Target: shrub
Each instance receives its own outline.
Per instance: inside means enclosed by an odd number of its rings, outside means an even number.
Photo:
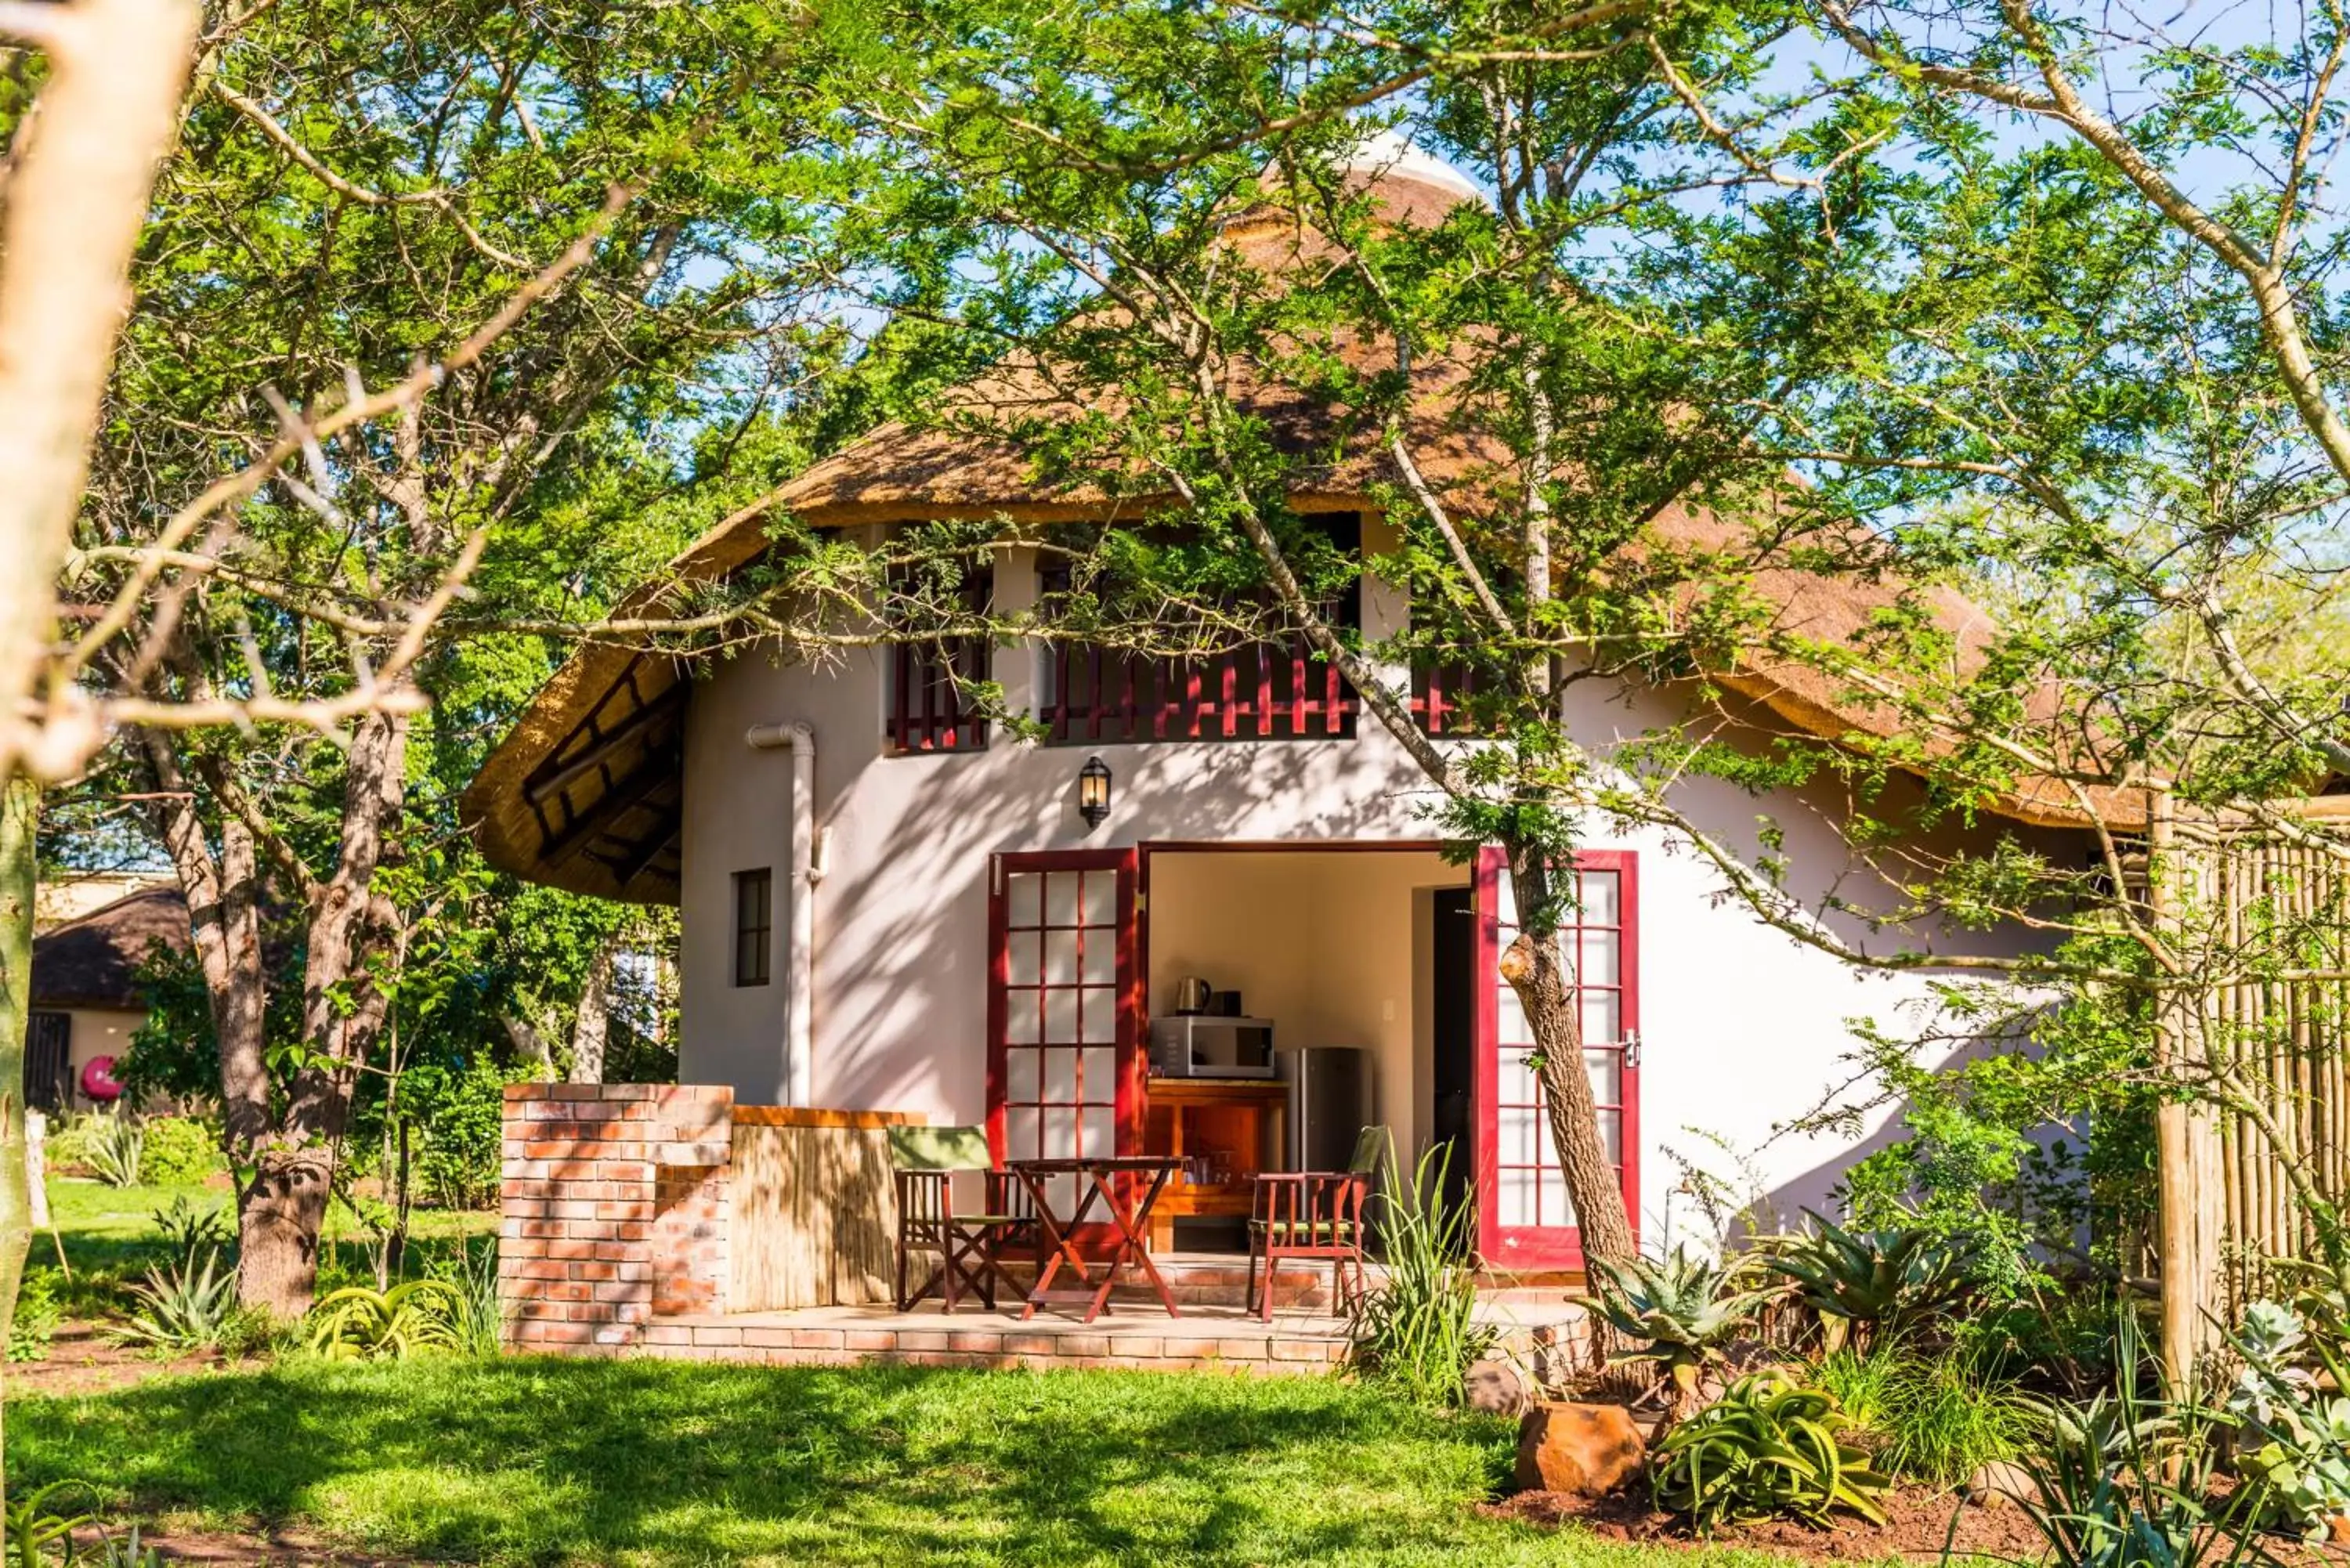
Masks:
[[[2350,1512],[2350,1397],[2323,1393],[2305,1360],[2315,1352],[2301,1318],[2292,1309],[2266,1301],[2251,1303],[2229,1342],[2244,1364],[2226,1407],[2245,1430],[2243,1469],[2267,1484],[2277,1511],[2314,1542],[2326,1538],[2331,1518]],[[2344,1368],[2331,1364],[2325,1368],[2339,1389]]]
[[[295,1342],[286,1327],[263,1308],[240,1306],[234,1311],[222,1325],[215,1343],[223,1355],[234,1359],[257,1358]]]
[[[1768,1370],[1742,1376],[1716,1402],[1674,1427],[1656,1450],[1655,1493],[1659,1507],[1689,1516],[1701,1532],[1741,1520],[1789,1517],[1825,1526],[1838,1507],[1881,1524],[1885,1517],[1877,1501],[1891,1486],[1887,1477],[1869,1468],[1865,1453],[1842,1440],[1852,1423],[1827,1393],[1797,1386],[1783,1372]]]
[[[1855,1233],[1806,1210],[1815,1228],[1810,1233],[1783,1241],[1770,1265],[1794,1282],[1804,1301],[1819,1314],[1830,1351],[1837,1347],[1856,1324],[1871,1330],[1896,1326],[1952,1304],[1966,1291],[1966,1282],[1950,1250],[1927,1228],[1912,1225]]]
[[[89,1172],[106,1185],[122,1189],[139,1183],[143,1153],[144,1129],[137,1119],[116,1110],[92,1116],[84,1158]]]
[[[223,1168],[213,1131],[201,1121],[190,1117],[166,1116],[149,1119],[143,1126],[144,1141],[139,1179],[151,1185],[194,1185]]]
[[[442,1208],[478,1209],[495,1204],[501,1174],[504,1075],[486,1056],[459,1072],[432,1065],[411,1069],[402,1079],[402,1098],[422,1137],[414,1157],[413,1179],[426,1203]]]
[[[494,1237],[477,1244],[460,1239],[453,1255],[433,1266],[432,1277],[447,1282],[454,1293],[449,1315],[456,1349],[471,1356],[490,1357],[502,1354],[504,1310],[499,1297],[498,1245]]]
[[[1498,1343],[1498,1330],[1476,1321],[1474,1269],[1468,1260],[1475,1222],[1469,1205],[1448,1209],[1443,1197],[1450,1146],[1438,1144],[1424,1151],[1402,1195],[1386,1191],[1378,1195],[1386,1276],[1382,1284],[1357,1304],[1349,1327],[1355,1358],[1371,1376],[1425,1405],[1456,1404],[1462,1397],[1466,1371]]]
[[[1962,1351],[1925,1356],[1889,1340],[1865,1352],[1848,1345],[1829,1353],[1817,1370],[1814,1386],[1832,1396],[1857,1429],[1874,1438],[1879,1463],[1887,1470],[1939,1485],[1956,1485],[1990,1461],[2012,1459],[2023,1449],[2035,1426],[2033,1406],[2010,1383],[1989,1373],[1983,1355]]]
[[[57,1292],[57,1275],[46,1270],[26,1272],[23,1277],[7,1336],[5,1357],[10,1364],[46,1360],[64,1311]]]
[[[420,1278],[380,1292],[368,1286],[349,1286],[324,1297],[314,1309],[310,1347],[331,1359],[405,1359],[420,1350],[462,1348],[455,1320],[463,1296],[445,1280]]]
[[[44,1166],[49,1175],[90,1176],[89,1146],[98,1129],[99,1116],[87,1113],[60,1116],[52,1125],[44,1141]]]
[[[1774,1291],[1731,1289],[1737,1272],[1728,1265],[1692,1256],[1678,1247],[1666,1260],[1637,1259],[1627,1264],[1593,1259],[1599,1314],[1609,1325],[1638,1345],[1616,1355],[1617,1362],[1655,1361],[1675,1386],[1677,1402],[1684,1406],[1693,1400],[1700,1373],[1708,1364],[1721,1361],[1724,1347]]]
[[[129,1322],[115,1332],[121,1339],[165,1350],[192,1350],[217,1345],[236,1313],[236,1270],[221,1271],[218,1249],[208,1251],[200,1269],[193,1255],[184,1257],[172,1266],[150,1268],[143,1282],[130,1287],[134,1304]]]
[[[2013,1501],[2049,1546],[2043,1561],[2051,1568],[2221,1568],[2246,1562],[2272,1565],[2279,1560],[2262,1544],[2256,1522],[2269,1505],[2269,1489],[2256,1470],[2247,1470],[2245,1485],[2215,1489],[2217,1441],[2236,1423],[2229,1414],[2191,1403],[2173,1405],[2144,1398],[2137,1390],[2142,1362],[2135,1317],[2126,1310],[2119,1317],[2115,1393],[2085,1406],[2053,1410],[2047,1441],[2026,1452],[2019,1463],[2032,1482]]]
[[[200,1251],[224,1249],[235,1241],[235,1229],[229,1204],[200,1208],[191,1204],[183,1195],[175,1195],[171,1203],[155,1216],[165,1241],[184,1259],[192,1260]]]

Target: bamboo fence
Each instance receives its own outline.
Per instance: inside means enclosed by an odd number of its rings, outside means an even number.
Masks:
[[[2164,1358],[2174,1378],[2188,1376],[2249,1300],[2277,1290],[2273,1260],[2322,1257],[2322,1227],[2338,1222],[2350,1191],[2350,1072],[2345,1072],[2345,1025],[2350,990],[2339,977],[2350,961],[2350,865],[2315,836],[2229,821],[2192,820],[2158,807],[2153,825],[2151,898],[2158,931],[2209,982],[2179,991],[2158,1012],[2157,1058],[2181,1084],[2181,1093],[2158,1115]]]
[[[734,1114],[730,1184],[730,1311],[747,1312],[815,1306],[870,1304],[891,1300],[896,1204],[887,1128],[920,1118],[891,1113],[816,1111],[739,1106]]]

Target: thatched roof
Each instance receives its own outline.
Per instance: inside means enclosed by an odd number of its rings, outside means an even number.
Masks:
[[[681,716],[690,680],[676,661],[619,646],[582,647],[542,690],[470,785],[463,805],[493,863],[537,881],[635,902],[673,902],[677,895]],[[1151,514],[1172,497],[1114,497],[1082,484],[1046,493],[1019,445],[963,428],[1075,410],[1040,369],[1015,366],[976,379],[955,397],[966,418],[952,430],[886,425],[721,523],[675,559],[670,576],[630,600],[649,605],[674,581],[717,581],[751,563],[767,547],[766,519],[782,513],[814,529],[981,517],[1027,523],[1105,521]],[[1301,513],[1369,510],[1368,492],[1393,477],[1378,442],[1345,439],[1335,414],[1286,386],[1262,384],[1244,365],[1232,369],[1227,393],[1295,452],[1336,452],[1334,461],[1305,470],[1291,503]],[[1511,472],[1510,452],[1459,419],[1459,367],[1440,361],[1415,366],[1416,403],[1406,422],[1417,462],[1430,482],[1472,512]],[[1756,657],[1711,676],[1807,735],[1840,740],[1897,735],[1901,723],[1889,706],[1856,701],[1848,684],[1801,659]],[[1764,568],[1756,585],[1777,610],[1775,631],[1800,642],[1850,646],[1906,589],[1889,578],[1819,575],[1790,566]],[[1235,216],[1222,235],[1248,264],[1269,275],[1298,275],[1328,263],[1330,245],[1290,217],[1268,208]],[[1388,220],[1424,225],[1440,221],[1468,192],[1402,166],[1369,181]],[[1671,505],[1650,524],[1650,540],[1687,550],[1733,550],[1742,527],[1703,510]],[[2000,805],[2003,814],[2026,822],[2077,826],[2083,819],[2064,787],[2043,780]],[[1930,613],[1964,651],[1987,640],[1990,618],[1955,591],[1924,588]],[[2116,827],[2135,820],[2137,807],[2108,796]]]
[[[176,889],[151,889],[121,898],[36,937],[33,946],[31,1005],[45,1009],[94,1008],[135,1011],[144,1007],[133,977],[157,944],[183,952],[191,943],[190,915],[185,900]]]

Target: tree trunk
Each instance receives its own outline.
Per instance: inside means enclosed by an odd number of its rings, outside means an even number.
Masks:
[[[499,1012],[499,1021],[518,1054],[534,1064],[535,1075],[540,1082],[554,1082],[557,1076],[554,1057],[544,1035],[533,1023],[511,1010]]]
[[[1556,937],[1550,868],[1543,851],[1513,845],[1508,850],[1520,933],[1502,959],[1502,973],[1518,997],[1540,1055],[1539,1074],[1554,1141],[1586,1260],[1629,1261],[1638,1255],[1621,1181],[1600,1131],[1597,1109],[1585,1065],[1580,1012]]]
[[[15,1307],[32,1228],[24,1114],[23,1083],[25,1045],[29,1024],[32,937],[36,888],[36,842],[39,794],[31,778],[18,773],[0,786],[0,1344],[5,1342]],[[0,1497],[5,1497],[5,1470],[0,1470]]]
[[[601,941],[594,954],[577,1008],[571,1041],[571,1063],[567,1081],[576,1084],[601,1084],[604,1080],[608,1023],[608,988],[619,940],[617,935]]]
[[[297,1319],[308,1311],[315,1289],[318,1243],[331,1188],[334,1163],[330,1147],[317,1144],[296,1148],[273,1147],[265,1150],[241,1199],[239,1296],[242,1304],[262,1310],[282,1322]]]
[[[405,716],[371,712],[358,721],[349,747],[338,853],[334,872],[314,892],[308,926],[303,990],[303,1041],[308,1059],[287,1087],[284,1113],[250,1188],[241,1227],[245,1247],[240,1300],[282,1319],[307,1313],[315,1292],[317,1245],[359,1066],[369,1056],[385,1025],[391,992],[368,963],[372,953],[397,955],[401,916],[389,900],[371,892],[372,879],[404,801]]]

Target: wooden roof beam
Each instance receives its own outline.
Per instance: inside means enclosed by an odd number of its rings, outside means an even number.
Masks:
[[[650,834],[623,857],[606,862],[620,888],[625,891],[650,868],[671,846],[679,843],[681,837],[681,812],[668,822],[665,830]]]
[[[682,757],[675,748],[664,748],[650,754],[639,768],[616,784],[564,830],[542,846],[540,859],[550,867],[562,865],[659,788],[675,779],[681,772]]]
[[[525,783],[524,798],[534,806],[543,804],[582,776],[598,767],[652,724],[681,707],[691,683],[689,679],[681,675],[674,682],[620,721],[578,757],[562,764],[546,777]]]

